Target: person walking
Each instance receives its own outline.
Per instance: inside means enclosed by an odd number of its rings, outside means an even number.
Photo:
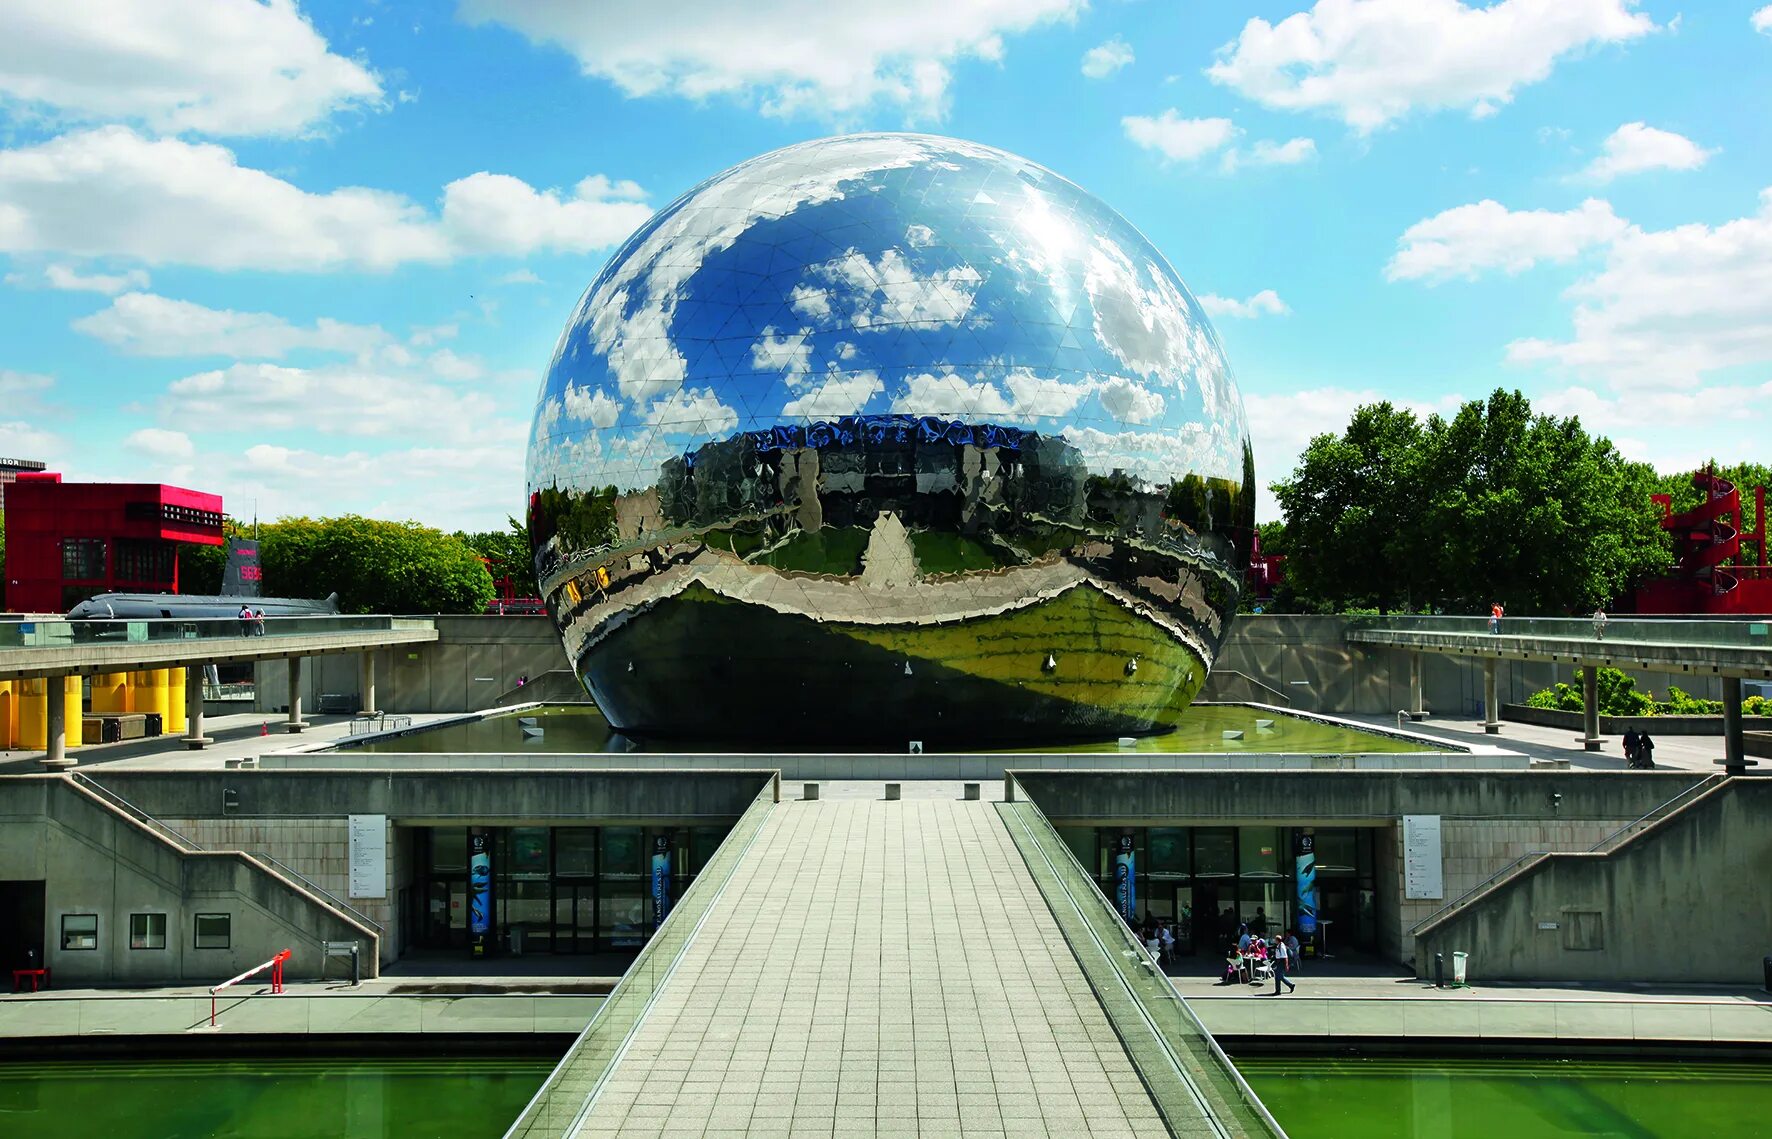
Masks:
[[[1282,995],[1281,985],[1285,985],[1288,993],[1296,990],[1296,986],[1288,977],[1290,957],[1291,955],[1285,937],[1275,937],[1270,956],[1275,983],[1274,996]]]
[[[1608,620],[1603,608],[1597,608],[1592,618],[1597,640],[1603,640]]]
[[[1623,738],[1623,750],[1628,768],[1636,768],[1638,764],[1638,756],[1640,748],[1640,737],[1635,728],[1628,728]]]
[[[1288,966],[1291,971],[1296,972],[1301,963],[1302,954],[1299,940],[1291,930],[1285,930],[1284,939],[1288,954]]]
[[[1637,745],[1638,766],[1644,770],[1653,770],[1655,765],[1653,760],[1654,742],[1647,731],[1643,731],[1638,734]]]
[[[1505,611],[1500,601],[1492,602],[1489,622],[1490,632],[1499,635],[1502,619],[1505,615]]]

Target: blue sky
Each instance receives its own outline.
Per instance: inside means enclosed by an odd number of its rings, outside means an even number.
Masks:
[[[1707,457],[1763,458],[1772,388],[1772,74],[1772,7],[1750,2],[1355,0],[1238,5],[1109,0],[906,0],[876,9],[812,0],[291,4],[286,0],[5,0],[0,23],[0,454],[44,458],[73,478],[160,478],[222,493],[234,515],[357,512],[474,528],[520,511],[524,440],[540,379],[574,304],[613,246],[650,213],[707,176],[768,149],[841,131],[917,128],[1018,152],[1079,182],[1140,228],[1205,300],[1243,392],[1262,482],[1284,474],[1304,441],[1375,397],[1438,410],[1506,384],[1613,437],[1627,453],[1671,470]]]

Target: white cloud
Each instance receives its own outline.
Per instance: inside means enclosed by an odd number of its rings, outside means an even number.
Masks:
[[[441,263],[466,254],[524,255],[538,250],[580,252],[616,243],[651,212],[632,198],[637,188],[597,177],[583,179],[568,198],[555,191],[537,191],[515,178],[481,172],[444,186],[440,216],[400,195],[354,186],[313,194],[263,171],[239,165],[234,154],[220,145],[143,137],[124,127],[110,125],[0,152],[0,252],[131,258],[152,264],[184,264],[216,269],[317,271],[348,267],[386,269],[409,262]]]
[[[1291,165],[1301,163],[1316,157],[1317,149],[1313,139],[1306,137],[1296,137],[1280,144],[1269,140],[1257,140],[1249,150],[1238,154],[1237,161],[1248,165]]]
[[[481,378],[486,374],[484,366],[476,359],[458,354],[450,349],[444,348],[433,353],[425,360],[425,370],[444,379],[460,382]]]
[[[1212,317],[1219,318],[1250,319],[1265,315],[1286,315],[1291,311],[1274,290],[1264,289],[1244,300],[1222,297],[1211,294],[1203,294],[1197,297],[1202,308]]]
[[[676,390],[651,404],[644,418],[645,423],[658,428],[662,434],[688,434],[721,435],[737,426],[738,418],[734,409],[722,403],[710,388]]]
[[[600,390],[578,386],[570,381],[563,393],[564,410],[568,417],[578,420],[591,422],[596,428],[607,428],[613,426],[619,417],[621,403]]]
[[[151,458],[166,461],[189,460],[195,453],[195,447],[189,436],[181,431],[150,427],[140,429],[130,434],[124,441],[126,446]]]
[[[6,396],[10,407],[15,400],[21,400],[30,397],[32,393],[46,391],[55,385],[52,376],[35,373],[26,373],[0,368],[0,396]]]
[[[1073,412],[1088,396],[1102,386],[1102,381],[1093,377],[1070,380],[1038,375],[1028,368],[1014,368],[994,377],[981,374],[971,381],[954,372],[926,373],[907,376],[905,386],[894,398],[889,409],[896,414],[932,415],[965,420],[991,419],[1009,421],[1062,418]]]
[[[897,248],[883,251],[877,261],[852,248],[834,261],[810,270],[805,281],[790,292],[793,310],[820,325],[835,320],[863,330],[902,325],[943,326],[961,323],[970,310],[982,277],[971,265],[961,265],[920,276]]]
[[[1757,213],[1715,226],[1691,224],[1655,231],[1623,227],[1607,247],[1602,267],[1567,290],[1574,303],[1573,337],[1565,342],[1528,338],[1509,345],[1508,357],[1513,363],[1552,363],[1607,380],[1612,386],[1647,391],[1698,386],[1710,373],[1741,366],[1772,367],[1772,188],[1766,189]]]
[[[795,387],[810,369],[810,356],[812,347],[807,338],[812,328],[802,328],[795,332],[779,334],[773,326],[765,326],[751,350],[751,366],[758,372],[780,372]],[[828,313],[829,305],[822,307]]]
[[[417,327],[412,330],[408,338],[410,344],[416,347],[427,347],[445,340],[454,339],[459,333],[459,325],[454,321]]]
[[[362,64],[335,54],[290,0],[8,0],[0,42],[0,99],[62,121],[132,121],[162,133],[193,132],[212,135],[303,135],[345,108],[379,106],[383,91],[377,76]]]
[[[494,280],[494,284],[504,286],[542,283],[542,279],[530,269],[524,268],[505,273]]]
[[[1768,5],[1753,12],[1750,18],[1753,29],[1764,34],[1772,35],[1772,5]]]
[[[515,5],[501,0],[463,0],[459,13],[470,22],[498,22],[514,28],[533,41],[557,44],[573,54],[585,74],[608,80],[629,96],[672,94],[698,100],[721,96],[755,99],[765,113],[783,115],[803,112],[844,118],[875,104],[897,105],[920,117],[940,115],[954,62],[967,57],[998,62],[1005,54],[1004,37],[1075,16],[1084,0],[898,0],[892,4],[832,3],[827,0],[764,0],[736,5],[728,0],[677,0],[663,8],[614,0],[553,0]]]
[[[1493,268],[1516,274],[1542,261],[1566,262],[1588,250],[1614,240],[1628,228],[1604,200],[1589,199],[1574,209],[1560,213],[1544,210],[1512,211],[1492,199],[1456,207],[1411,225],[1399,239],[1399,248],[1384,273],[1389,280],[1471,278]]]
[[[116,274],[83,274],[71,266],[57,263],[46,266],[42,272],[41,283],[52,289],[67,291],[84,291],[112,295],[132,289],[146,289],[151,279],[145,270],[132,269]],[[4,283],[17,286],[31,286],[37,284],[38,280],[21,273],[8,273]]]
[[[0,419],[0,455],[24,458],[33,458],[54,463],[66,450],[62,439],[33,422]]]
[[[1239,133],[1230,120],[1223,118],[1187,119],[1171,108],[1156,116],[1125,116],[1121,121],[1127,138],[1142,148],[1158,152],[1167,161],[1190,161],[1215,152],[1229,145]]]
[[[73,322],[72,328],[129,355],[163,357],[229,356],[240,359],[280,359],[294,351],[306,349],[352,354],[371,351],[389,339],[383,329],[321,318],[309,327],[299,327],[273,314],[211,309],[195,303],[131,291],[115,298],[108,307]]]
[[[406,374],[349,364],[300,369],[266,363],[237,363],[221,369],[193,374],[172,382],[159,404],[163,420],[190,431],[225,430],[239,440],[257,433],[283,435],[297,430],[329,435],[399,439],[417,438],[440,444],[480,443],[498,435],[507,425],[498,418],[499,404],[488,394],[448,387]],[[517,428],[513,449],[521,452],[521,430]]]
[[[523,451],[520,428],[513,443],[510,425],[501,423],[477,440],[442,446],[387,450],[355,449],[336,452],[292,446],[286,441],[254,443],[243,448],[236,442],[200,452],[188,465],[204,472],[208,485],[225,486],[229,504],[255,503],[261,518],[311,514],[319,501],[332,513],[355,513],[394,521],[414,520],[448,530],[499,529],[523,495]]]
[[[1221,49],[1207,76],[1272,109],[1326,111],[1364,134],[1417,110],[1464,109],[1481,118],[1511,100],[1518,89],[1545,80],[1559,60],[1600,45],[1623,43],[1655,30],[1652,19],[1635,10],[1637,0],[1504,0],[1484,6],[1470,6],[1455,0],[1321,0],[1312,8],[1274,23],[1250,18],[1235,41]]]
[[[1095,79],[1105,78],[1134,62],[1134,52],[1130,45],[1117,36],[1085,52],[1082,59],[1081,72],[1087,77]]]
[[[1705,149],[1682,135],[1650,127],[1640,121],[1620,125],[1603,143],[1603,153],[1583,170],[1585,177],[1604,182],[1619,176],[1657,169],[1692,170],[1700,167],[1718,151]]]
[[[883,390],[883,386],[877,374],[871,370],[848,374],[831,372],[818,386],[786,403],[782,410],[783,417],[802,416],[817,418],[833,418],[860,413],[871,397]]]
[[[1165,401],[1161,394],[1123,377],[1111,377],[1102,383],[1099,389],[1099,398],[1103,407],[1117,421],[1127,424],[1143,424],[1159,418],[1165,409]]]

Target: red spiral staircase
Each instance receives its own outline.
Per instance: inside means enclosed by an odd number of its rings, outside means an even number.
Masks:
[[[1673,538],[1677,563],[1671,576],[1647,583],[1637,591],[1634,607],[1638,613],[1755,614],[1772,613],[1772,567],[1767,567],[1765,487],[1754,489],[1756,528],[1746,531],[1740,492],[1732,482],[1707,469],[1694,473],[1691,484],[1705,496],[1698,506],[1675,515],[1669,495],[1652,496],[1663,512],[1662,526]],[[1743,548],[1757,549],[1758,562],[1751,561]]]

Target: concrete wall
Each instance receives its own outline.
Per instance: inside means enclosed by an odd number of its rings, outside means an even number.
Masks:
[[[45,882],[45,958],[57,988],[112,984],[217,984],[289,947],[295,954],[287,969],[293,978],[318,975],[322,940],[366,940],[364,933],[290,884],[237,855],[194,853],[180,850],[124,814],[110,809],[57,776],[0,779],[0,879]],[[64,914],[98,914],[98,949],[61,950],[61,919]],[[130,950],[129,916],[134,913],[166,914],[166,948]],[[226,913],[232,915],[229,949],[194,948],[194,917],[200,913]]]
[[[376,651],[377,702],[381,710],[397,712],[477,711],[495,706],[501,695],[515,688],[519,677],[537,677],[568,666],[559,637],[548,617],[441,616],[435,618],[439,640],[434,644]],[[314,711],[323,692],[360,696],[359,654],[309,659],[303,675],[304,710]],[[273,713],[287,708],[287,671],[282,661],[268,661],[257,666],[258,712]]]
[[[1633,836],[1609,853],[1553,855],[1422,934],[1417,964],[1439,952],[1468,951],[1474,980],[1760,984],[1763,955],[1772,954],[1772,780],[1737,777]],[[1579,934],[1597,924],[1597,938],[1579,939]]]

